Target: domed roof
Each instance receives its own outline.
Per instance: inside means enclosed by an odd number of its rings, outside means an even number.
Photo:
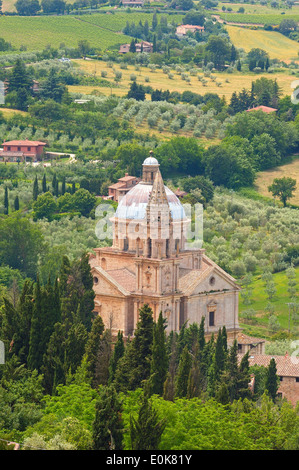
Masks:
[[[143,165],[159,165],[158,160],[155,158],[151,156],[147,158],[146,158],[143,163]]]
[[[141,220],[146,217],[146,211],[153,185],[142,182],[140,182],[129,191],[126,195],[122,197],[118,205],[115,216],[116,218],[125,219],[136,219]],[[186,218],[185,212],[183,207],[176,195],[165,185],[165,190],[171,213],[173,220],[181,220]]]

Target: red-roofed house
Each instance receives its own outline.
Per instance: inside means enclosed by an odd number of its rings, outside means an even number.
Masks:
[[[193,33],[198,32],[203,33],[204,29],[205,29],[204,26],[193,25],[189,25],[187,24],[185,25],[179,25],[176,30],[176,35],[179,37],[184,37],[189,32]]]
[[[274,108],[261,105],[253,108],[248,109],[247,112],[254,111],[258,111],[260,110],[266,113],[270,113],[275,112],[278,110]]]
[[[287,399],[294,407],[299,400],[299,358],[292,355],[290,356],[287,352],[284,356],[259,354],[255,354],[249,355],[249,365],[252,366],[254,365],[268,367],[271,359],[274,358],[276,365],[277,370],[277,374],[280,379],[280,385],[278,391],[278,396]],[[239,355],[240,360],[243,355]]]
[[[35,141],[31,141],[27,140],[16,140],[8,141],[3,143],[3,149],[0,153],[0,160],[12,162],[17,161],[26,161],[27,158],[29,158],[33,161],[41,160],[43,156],[44,152],[45,142]]]
[[[137,177],[128,175],[128,173],[126,173],[124,177],[118,179],[118,182],[108,187],[108,195],[109,199],[116,201],[119,201],[121,197],[125,195],[129,190],[139,182],[139,180]]]

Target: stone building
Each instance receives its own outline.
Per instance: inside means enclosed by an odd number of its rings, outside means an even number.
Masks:
[[[280,382],[277,394],[279,397],[288,401],[295,407],[299,400],[299,359],[287,353],[283,356],[274,355],[258,354],[251,351],[249,358],[249,365],[251,366],[258,365],[256,366],[268,367],[272,358],[275,360],[277,372]],[[244,356],[241,353],[239,360]]]
[[[135,177],[136,176],[131,176],[126,173],[124,177],[118,179],[118,181],[108,187],[108,198],[114,201],[118,202],[121,198],[127,194],[129,190],[139,182],[139,178]]]
[[[167,320],[167,331],[178,331],[187,320],[189,324],[201,322],[201,318],[205,316],[205,324],[207,339],[225,325],[229,342],[236,338],[240,330],[238,322],[238,300],[239,288],[234,279],[207,256],[203,248],[193,248],[187,240],[190,223],[185,210],[177,196],[164,184],[160,171],[158,162],[152,155],[144,161],[142,179],[120,201],[116,212],[111,219],[113,230],[113,242],[111,247],[97,248],[89,260],[94,281],[95,299],[95,310],[103,319],[105,326],[112,329],[115,334],[120,330],[127,336],[133,334],[138,320],[139,309],[146,303],[152,308],[155,322],[161,312]]]

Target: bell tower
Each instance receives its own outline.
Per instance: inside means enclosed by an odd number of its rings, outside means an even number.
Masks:
[[[142,183],[152,184],[154,183],[155,177],[159,169],[159,164],[156,158],[153,157],[153,151],[150,151],[150,156],[144,160],[143,165]]]

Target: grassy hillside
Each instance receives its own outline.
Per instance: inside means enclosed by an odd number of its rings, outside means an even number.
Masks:
[[[265,283],[261,280],[261,276],[255,276],[251,286],[252,290],[252,303],[245,306],[241,296],[240,297],[240,316],[239,320],[246,333],[256,336],[268,337],[275,332],[269,330],[269,313],[266,309],[268,302],[267,295],[265,292]],[[279,331],[288,332],[289,322],[289,308],[287,304],[291,299],[288,293],[288,280],[285,271],[273,274],[273,278],[277,291],[271,303],[274,309],[274,313],[279,323],[280,327]],[[299,326],[297,325],[291,320],[290,327],[291,332],[294,336],[298,336],[299,332]],[[254,312],[252,320],[245,320],[246,312],[251,308]],[[296,273],[297,285],[299,280],[299,266],[296,269]]]
[[[284,14],[278,13],[280,12],[274,13],[263,13],[259,14],[243,13],[244,14],[239,13],[221,12],[217,13],[224,21],[237,23],[248,24],[264,24],[279,25],[283,19],[291,19],[299,22],[299,13],[291,12],[288,9],[288,12]]]
[[[54,16],[52,17],[0,17],[0,23],[1,37],[10,42],[14,47],[18,48],[22,45],[26,46],[28,51],[44,49],[49,44],[54,47],[58,47],[62,43],[69,47],[76,47],[79,40],[87,40],[96,47],[100,48],[103,50],[116,44],[127,42],[129,38],[127,36],[110,31],[82,21],[74,17],[67,16],[61,17]]]
[[[0,16],[0,25],[1,37],[10,42],[14,47],[18,48],[22,45],[26,46],[28,51],[39,50],[50,44],[52,47],[57,47],[62,43],[69,47],[76,47],[79,40],[87,39],[94,46],[103,50],[124,43],[130,42],[131,38],[121,33],[127,21],[137,23],[141,20],[143,23],[147,19],[150,26],[152,22],[152,14],[140,13],[135,12],[129,13],[122,11],[113,14],[101,13],[89,15],[76,16],[38,16],[34,17]],[[169,19],[180,22],[182,15],[168,15]]]
[[[290,177],[299,181],[299,158],[293,161],[294,162],[270,170],[264,171],[258,174],[255,184],[258,192],[265,196],[273,196],[268,191],[268,186],[272,184],[274,178]],[[291,203],[299,206],[299,188],[297,184],[297,188],[294,193],[294,197],[288,201]]]
[[[243,48],[247,53],[253,48],[259,48],[266,51],[271,59],[277,59],[286,61],[290,61],[293,59],[298,59],[299,47],[299,43],[292,40],[277,32],[272,31],[256,30],[245,29],[241,27],[225,25],[232,42],[236,47]]]
[[[77,60],[75,61],[86,73],[95,74],[100,77],[102,71],[107,71],[107,78],[113,85],[113,93],[119,96],[126,94],[130,86],[131,82],[130,78],[132,74],[136,75],[137,83],[150,86],[155,89],[175,91],[179,90],[181,92],[188,90],[199,94],[214,93],[224,96],[229,100],[233,92],[245,88],[250,90],[252,81],[263,76],[273,79],[277,79],[278,84],[281,88],[283,94],[289,95],[291,91],[291,83],[295,80],[293,76],[282,73],[266,74],[257,75],[252,73],[245,74],[239,73],[230,74],[225,72],[216,72],[213,74],[214,80],[207,77],[205,86],[199,81],[197,76],[190,75],[190,84],[181,78],[180,74],[173,70],[173,79],[169,79],[167,74],[163,73],[162,69],[156,69],[153,73],[148,67],[140,67],[140,71],[136,71],[134,66],[128,66],[126,70],[122,69],[119,64],[113,64],[113,69],[108,67],[106,62],[102,61],[95,61]],[[78,92],[87,94],[96,89],[101,93],[106,95],[111,93],[111,88],[98,87],[87,87],[83,86],[75,87],[70,86],[69,90],[73,92]],[[117,86],[114,80],[115,75],[114,71],[121,71],[123,77]],[[216,84],[221,81],[220,87]],[[199,71],[198,75],[204,75]],[[145,81],[148,76],[149,82]]]

